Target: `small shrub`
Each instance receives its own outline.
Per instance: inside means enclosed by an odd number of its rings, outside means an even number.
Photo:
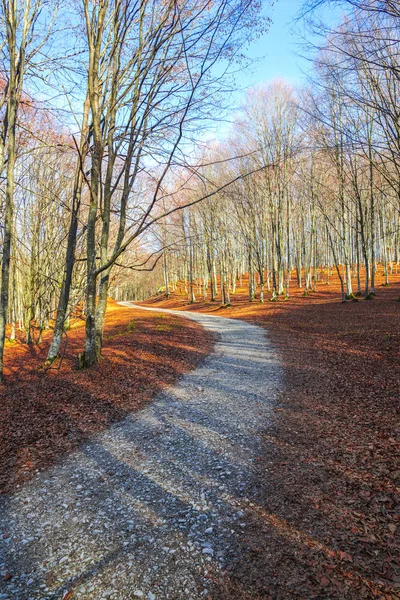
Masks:
[[[127,328],[128,333],[129,332],[133,332],[135,329],[135,322],[133,319],[129,324]]]

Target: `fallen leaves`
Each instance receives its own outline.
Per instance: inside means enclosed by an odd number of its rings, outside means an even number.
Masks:
[[[84,334],[84,321],[77,322],[68,334],[69,342],[61,370],[37,371],[38,367],[44,363],[50,335],[46,335],[42,346],[28,346],[19,342],[6,352],[6,366],[7,384],[0,387],[0,490],[4,492],[29,479],[39,469],[46,468],[63,455],[73,450],[89,436],[104,429],[113,422],[124,418],[127,413],[139,409],[160,390],[169,385],[180,375],[193,367],[210,351],[212,344],[211,336],[198,325],[188,320],[164,315],[163,322],[170,327],[166,332],[157,330],[159,314],[122,307],[110,301],[107,316],[103,354],[104,360],[91,369],[80,371],[76,370],[76,355],[82,349]],[[132,332],[132,319],[136,325]]]
[[[271,596],[276,600],[321,600],[400,599],[400,545],[398,536],[400,497],[399,459],[400,455],[400,330],[399,275],[394,285],[380,289],[374,302],[340,303],[338,282],[332,277],[330,286],[320,286],[319,291],[305,298],[300,291],[291,292],[290,301],[261,304],[248,302],[245,288],[232,297],[232,307],[223,312],[226,316],[244,319],[264,326],[285,367],[285,384],[275,410],[275,418],[264,438],[264,458],[257,462],[260,507],[264,510],[254,514],[246,535],[251,544],[242,539],[242,557],[230,573],[229,593],[220,598],[267,598]],[[181,298],[168,300],[169,307],[218,313],[218,307],[207,302],[185,307]],[[251,552],[252,547],[263,547],[265,552]]]

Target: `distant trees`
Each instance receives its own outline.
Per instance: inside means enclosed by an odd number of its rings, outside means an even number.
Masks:
[[[373,107],[360,106],[350,97],[350,82],[356,95],[357,85],[365,84],[343,70],[343,63],[325,49],[316,59],[316,81],[312,91],[295,91],[287,83],[276,81],[250,91],[230,138],[208,155],[208,166],[199,170],[196,192],[191,180],[192,194],[214,189],[223,181],[230,180],[231,184],[207,201],[190,209],[186,217],[185,239],[176,244],[174,251],[184,268],[191,290],[198,284],[215,301],[217,274],[221,287],[219,299],[222,304],[230,304],[230,295],[243,273],[249,274],[249,302],[256,297],[264,303],[266,291],[271,301],[289,297],[295,269],[297,287],[303,288],[306,295],[316,290],[319,282],[328,282],[332,268],[336,270],[341,284],[343,301],[361,296],[371,299],[375,293],[377,265],[381,262],[388,285],[390,272],[399,265],[400,219],[395,169],[391,165],[390,139],[384,139]],[[363,288],[361,282],[361,271],[365,275]],[[168,222],[163,220],[163,227],[168,229]]]
[[[226,271],[233,290],[238,272],[249,272],[249,300],[253,301],[257,287],[259,301],[264,302],[264,288],[270,293],[270,300],[289,295],[293,267],[296,271],[297,284],[307,294],[315,290],[324,270],[326,281],[333,267],[341,283],[343,301],[362,295],[369,300],[376,294],[376,268],[381,264],[388,285],[390,272],[398,268],[400,232],[400,130],[399,93],[400,41],[398,37],[400,12],[395,2],[378,2],[366,0],[337,1],[350,11],[336,29],[325,28],[325,41],[315,58],[313,78],[309,90],[293,91],[287,84],[278,81],[251,91],[224,151],[217,151],[212,179],[207,178],[209,187],[228,169],[217,160],[233,152],[242,158],[229,162],[230,177],[261,167],[254,175],[238,180],[218,197],[194,211],[198,240],[207,239],[205,225],[214,210],[218,214],[219,234],[214,252],[215,264],[224,264],[219,270],[221,282],[226,281]],[[320,6],[323,2],[309,2],[307,8]],[[231,248],[227,263],[225,247]],[[362,288],[361,271],[366,274]]]

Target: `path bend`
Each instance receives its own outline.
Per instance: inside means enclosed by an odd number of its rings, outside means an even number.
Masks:
[[[267,424],[280,387],[282,374],[277,355],[261,327],[242,321],[216,316],[123,304],[146,310],[171,313],[198,321],[215,335],[215,349],[196,369],[186,374],[171,387],[157,395],[151,404],[97,436],[61,463],[40,474],[17,492],[0,500],[0,590],[0,600],[43,599],[125,600],[140,598],[151,600],[199,600],[206,597],[214,598],[212,581],[222,580],[225,567],[240,555],[240,534],[246,527],[245,510],[255,497],[256,487],[254,468],[262,451],[261,433]],[[6,570],[14,576],[7,582],[3,581]]]

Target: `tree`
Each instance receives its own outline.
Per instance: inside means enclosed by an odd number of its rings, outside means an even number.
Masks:
[[[36,56],[41,52],[48,39],[51,30],[51,26],[43,31],[43,23],[40,23],[40,17],[46,9],[55,10],[55,4],[42,0],[2,0],[0,7],[0,27],[3,77],[0,107],[3,113],[0,137],[0,171],[5,173],[4,219],[0,301],[0,381],[3,377],[3,359],[9,296],[10,268],[13,235],[14,213],[15,171],[17,156],[17,134],[18,116],[20,111],[25,77],[27,68],[34,69]]]
[[[159,209],[162,198],[163,183],[177,161],[181,161],[183,145],[196,120],[206,118],[205,109],[221,86],[221,80],[214,68],[219,60],[234,60],[254,29],[264,25],[258,16],[259,4],[250,0],[224,0],[215,4],[207,0],[179,5],[175,2],[158,3],[153,0],[134,2],[104,0],[97,2],[82,0],[82,16],[85,29],[85,43],[87,58],[87,95],[89,107],[88,131],[79,152],[82,176],[89,191],[89,204],[85,224],[87,277],[86,288],[86,339],[83,363],[88,366],[99,360],[100,356],[110,272],[114,264],[134,240],[138,239],[161,217]],[[136,196],[151,164],[151,182],[144,197]],[[118,222],[115,238],[110,237],[111,223]],[[63,323],[64,300],[56,322]],[[88,149],[87,156],[82,150],[83,144]]]

